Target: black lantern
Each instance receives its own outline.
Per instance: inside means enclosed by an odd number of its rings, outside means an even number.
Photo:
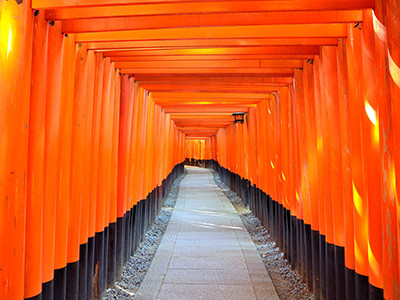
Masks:
[[[232,114],[234,117],[234,124],[239,123],[243,124],[244,122],[244,117],[245,113],[241,112],[237,112]]]

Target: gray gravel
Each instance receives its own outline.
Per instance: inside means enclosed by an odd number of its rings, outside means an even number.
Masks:
[[[175,180],[168,196],[164,202],[161,210],[150,229],[146,234],[143,242],[139,246],[134,255],[130,257],[123,271],[121,280],[116,282],[115,287],[107,289],[104,299],[108,300],[112,300],[116,299],[121,300],[130,300],[135,299],[135,296],[150,266],[152,260],[161,241],[170,219],[176,202],[179,190],[179,186],[187,171]]]
[[[254,242],[270,276],[280,299],[312,300],[315,299],[314,295],[309,291],[305,283],[302,282],[301,277],[297,271],[293,270],[291,266],[285,258],[283,253],[271,238],[268,232],[261,224],[260,220],[251,213],[248,208],[244,206],[243,201],[226,185],[222,182],[218,173],[214,171],[212,171],[216,183],[228,198],[238,212],[253,241]]]

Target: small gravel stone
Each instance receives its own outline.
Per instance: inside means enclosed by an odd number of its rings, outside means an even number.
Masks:
[[[226,186],[222,181],[218,173],[212,170],[215,182],[222,190],[238,212],[244,224],[253,240],[271,278],[280,299],[311,300],[315,299],[314,295],[309,291],[306,285],[302,282],[301,277],[297,271],[293,270],[291,266],[285,258],[283,253],[271,238],[268,232],[261,224],[260,220],[252,214],[244,204],[241,198]]]
[[[135,299],[135,296],[148,270],[168,225],[170,219],[178,196],[180,184],[187,172],[186,172],[175,180],[168,196],[164,201],[163,206],[155,221],[145,236],[143,241],[135,252],[133,256],[131,256],[123,270],[121,280],[116,282],[114,287],[107,289],[104,299],[107,300],[112,300],[116,299],[121,300],[130,300]]]

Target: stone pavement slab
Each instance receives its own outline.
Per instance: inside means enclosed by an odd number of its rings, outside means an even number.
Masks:
[[[150,299],[170,300],[181,299],[213,299],[279,299],[271,280],[251,239],[234,207],[214,182],[211,172],[206,169],[187,167],[188,174],[181,183],[180,189],[176,205],[169,224],[148,272],[135,298],[142,300]]]

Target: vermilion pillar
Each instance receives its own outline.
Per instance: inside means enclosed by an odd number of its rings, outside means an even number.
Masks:
[[[0,199],[0,298],[9,299],[22,299],[24,295],[25,242],[26,180],[27,172],[30,94],[32,50],[33,14],[27,1],[19,5],[14,1],[3,1],[0,5],[0,26],[1,30],[0,49],[0,89],[1,93],[0,108],[0,145]]]
[[[76,299],[78,295],[79,279],[79,273],[80,233],[83,196],[83,177],[85,160],[84,151],[85,136],[84,134],[85,126],[84,119],[86,104],[87,61],[87,51],[85,45],[79,44],[76,47],[76,54],[75,61],[76,69],[74,97],[73,103],[72,120],[71,152],[70,187],[69,219],[68,220],[68,239],[67,260],[68,264],[67,271],[67,298]]]
[[[26,218],[26,232],[25,283],[24,297],[29,298],[40,294],[42,290],[42,242],[43,206],[44,184],[43,180],[44,168],[44,151],[46,94],[47,78],[47,56],[42,53],[47,53],[48,39],[48,25],[43,12],[34,18],[32,65],[33,73],[32,71],[30,118],[29,122],[30,134],[29,132],[27,187]]]
[[[352,162],[354,222],[354,230],[355,234],[354,241],[355,261],[356,281],[356,287],[357,297],[366,297],[365,284],[365,279],[369,272],[368,257],[368,199],[366,181],[366,171],[364,166],[365,160],[365,155],[363,149],[361,117],[365,115],[364,101],[362,94],[360,78],[362,77],[361,57],[357,54],[362,51],[361,46],[361,30],[348,26],[348,33],[349,37],[346,44],[349,85],[349,102],[350,106],[349,110]]]
[[[71,153],[73,104],[75,80],[75,57],[76,51],[74,35],[64,36],[64,43],[62,73],[61,100],[60,108],[61,112],[60,119],[59,132],[62,133],[62,145],[58,149],[58,168],[59,176],[57,182],[57,188],[58,194],[56,199],[55,218],[55,259],[54,263],[55,273],[54,292],[54,297],[61,299],[66,298],[66,274],[68,242],[68,224],[69,220],[70,188]]]
[[[400,114],[400,107],[398,99],[400,98],[400,39],[398,34],[399,28],[399,1],[387,0],[385,10],[386,17],[387,41],[387,60],[388,70],[387,74],[390,91],[391,107],[391,116],[387,115],[393,122],[393,135],[391,152],[394,156],[386,156],[385,170],[389,171],[390,176],[389,195],[392,196],[385,199],[386,213],[383,217],[385,218],[384,239],[385,242],[384,249],[387,249],[384,255],[384,265],[386,269],[384,285],[385,285],[385,296],[400,297],[399,287],[400,263],[398,259],[400,251],[400,240],[398,236],[400,229],[400,222],[399,218],[400,214],[400,186],[399,182],[400,172],[400,126],[398,121]],[[397,263],[397,272],[394,270]],[[380,14],[385,14],[381,10]],[[393,190],[394,185],[396,190]],[[394,209],[395,205],[397,209]]]
[[[61,23],[56,21],[54,25],[49,27],[49,34],[48,43],[52,45],[48,52],[46,104],[46,111],[45,124],[46,124],[45,137],[44,183],[43,230],[43,244],[42,259],[43,263],[42,276],[43,283],[46,283],[43,292],[44,299],[51,299],[53,295],[54,262],[55,256],[54,248],[55,238],[55,215],[56,199],[58,195],[57,175],[58,173],[58,151],[60,144],[60,134],[59,129],[60,125],[61,105],[62,72],[63,52],[63,36],[61,33]]]

